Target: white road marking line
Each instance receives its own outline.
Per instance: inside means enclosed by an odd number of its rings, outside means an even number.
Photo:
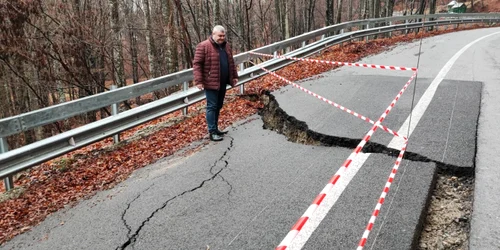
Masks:
[[[336,202],[345,189],[349,183],[359,170],[367,159],[371,154],[369,153],[364,153],[360,152],[350,165],[345,171],[342,176],[327,195],[314,214],[310,218],[292,242],[292,243],[287,249],[293,250],[294,249],[301,249],[324,218],[328,213],[331,208]]]
[[[355,158],[351,165],[344,173],[337,183],[327,195],[325,199],[310,218],[288,248],[289,250],[301,249],[333,206],[357,172],[364,164],[370,155],[371,154],[359,153],[358,157]],[[408,135],[408,139],[428,107],[439,85],[445,77],[453,65],[466,50],[476,43],[486,38],[500,33],[500,32],[496,32],[477,39],[465,46],[452,57],[443,67],[422,96],[413,110],[409,134],[408,131],[410,117],[409,115],[397,133],[404,136]],[[399,149],[403,147],[404,141],[397,137],[394,137],[389,144],[388,147]]]
[[[477,39],[470,43],[465,46],[459,51],[446,63],[433,81],[422,96],[417,104],[414,108],[411,116],[412,124],[408,126],[410,118],[409,115],[403,124],[398,131],[398,134],[405,136],[406,135],[410,136],[425,112],[433,98],[434,95],[439,85],[442,81],[453,65],[464,52],[473,45],[478,42],[486,38],[500,33],[500,32],[496,32]],[[402,147],[403,142],[399,142],[396,138],[393,138],[387,147],[398,149]],[[408,134],[408,127],[411,128]]]

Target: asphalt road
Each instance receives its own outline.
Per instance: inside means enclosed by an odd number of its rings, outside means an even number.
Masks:
[[[350,148],[303,145],[291,142],[284,136],[263,128],[263,121],[256,115],[232,125],[224,141],[206,145],[190,156],[171,157],[137,171],[127,180],[116,187],[81,202],[76,206],[53,214],[33,230],[18,236],[2,247],[6,249],[272,249],[277,246],[351,153]],[[500,193],[494,182],[499,174],[487,166],[500,162],[493,131],[500,114],[494,102],[500,94],[499,81],[500,33],[477,42],[462,54],[447,71],[423,113],[411,115],[416,127],[411,132],[408,150],[412,157],[403,161],[366,245],[370,249],[410,249],[416,240],[437,164],[445,164],[459,168],[476,168],[476,188],[471,238],[472,249],[489,249],[499,241],[489,234],[497,232],[493,224],[499,220],[494,211],[498,202],[486,198]],[[386,154],[374,152],[359,155],[367,161],[349,168],[322,207],[317,209],[324,215],[311,219],[289,249],[352,249],[356,248],[396,159]],[[299,82],[302,86],[375,120],[382,114],[410,76],[410,72],[345,67]],[[483,36],[500,31],[496,28],[459,32],[423,40],[418,77],[396,105],[383,124],[396,131],[403,131],[411,109],[420,101],[424,102],[426,92],[451,58],[466,45]],[[307,123],[311,130],[331,136],[360,139],[369,131],[370,125],[296,89],[286,87],[274,93],[282,109],[288,114]],[[365,63],[416,67],[420,42],[398,46],[384,53],[364,59]],[[386,148],[394,137],[378,129],[372,139]],[[479,141],[476,160],[476,134]]]

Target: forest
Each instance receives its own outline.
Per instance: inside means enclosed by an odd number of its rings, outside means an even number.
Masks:
[[[191,67],[195,45],[209,37],[213,25],[222,24],[227,30],[226,36],[236,54],[327,26],[351,20],[392,16],[395,4],[399,6],[402,15],[436,12],[436,1],[405,0],[401,2],[391,0],[154,0],[0,0],[0,14],[2,18],[0,25],[0,119],[80,98],[109,90],[111,85],[124,86],[175,72]],[[109,110],[101,109],[74,118],[70,121],[63,121],[45,126],[8,139],[12,149],[93,121],[109,115]],[[161,98],[176,90],[166,90],[153,94],[152,99]],[[147,100],[137,98],[133,104],[138,105]]]

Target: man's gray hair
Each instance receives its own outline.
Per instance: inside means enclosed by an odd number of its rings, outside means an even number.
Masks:
[[[225,29],[224,27],[220,25],[216,25],[213,29],[212,33],[219,32],[225,33]]]

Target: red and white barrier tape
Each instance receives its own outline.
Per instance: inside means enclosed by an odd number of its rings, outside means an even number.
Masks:
[[[369,118],[355,112],[345,107],[330,100],[326,99],[326,98],[311,91],[289,80],[275,73],[264,68],[259,66],[261,69],[274,76],[278,78],[307,93],[333,106],[354,116],[372,124],[373,126],[375,122]],[[400,137],[406,140],[406,137],[400,135],[396,132],[381,124],[376,125],[381,128],[385,131],[395,136]],[[410,83],[413,79],[413,76],[409,81]],[[253,64],[257,66],[259,65]]]
[[[389,66],[370,64],[365,64],[355,63],[343,62],[329,61],[312,59],[281,56],[277,55],[276,57],[286,59],[300,61],[312,62],[319,63],[337,65],[352,66],[370,68],[385,69],[390,70],[411,71],[416,71],[417,69],[418,68],[406,67]],[[252,54],[261,56],[266,57],[270,57],[275,58],[275,56],[273,55],[259,53],[250,51],[249,53]]]
[[[381,208],[390,189],[392,183],[394,179],[404,155],[409,140],[405,140],[404,144],[393,167],[391,172],[376,206],[374,210],[366,228],[358,245],[357,250],[362,250],[367,242],[367,239],[373,227]]]
[[[355,158],[377,129],[379,124],[383,118],[381,117],[376,123],[369,131],[348,158],[337,171],[324,188],[319,195],[315,198],[313,202],[292,228],[275,250],[284,250],[292,243],[294,238],[300,231],[305,224],[314,213],[317,208],[325,198],[332,188],[337,183],[341,176],[349,166]]]
[[[355,149],[330,180],[318,196],[317,196],[309,207],[292,228],[275,250],[284,250],[291,244],[293,240],[316,210],[329,192],[337,182],[356,156],[357,156],[364,146],[369,140],[378,127],[386,127],[381,125],[381,123],[390,112],[417,74],[417,69],[414,73],[384,112],[374,124]],[[333,105],[333,102],[329,101],[325,98],[320,96],[266,69],[258,66],[263,70],[280,79],[312,95]],[[366,121],[371,119],[369,119],[356,113],[356,117],[360,118]],[[392,134],[396,136],[402,137],[395,132],[387,128],[386,132],[392,131]],[[406,137],[403,138],[407,141]],[[347,112],[345,108],[343,110]],[[373,227],[373,225],[369,228]]]

